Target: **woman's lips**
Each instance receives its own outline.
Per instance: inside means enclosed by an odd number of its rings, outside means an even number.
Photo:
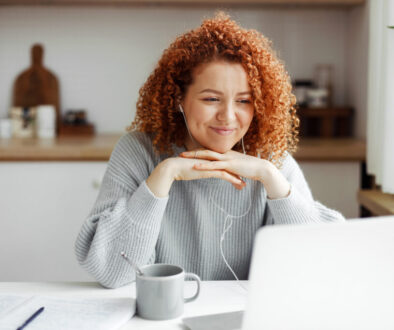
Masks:
[[[232,134],[234,131],[234,129],[217,128],[212,127],[210,128],[216,132],[216,133],[220,135],[225,136]]]

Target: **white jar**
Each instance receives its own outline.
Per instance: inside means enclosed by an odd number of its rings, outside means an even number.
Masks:
[[[52,105],[38,105],[37,108],[37,115],[36,119],[37,129],[37,134],[38,138],[55,138],[56,132],[56,116],[55,107]]]
[[[4,119],[0,119],[0,138],[8,139],[11,138],[12,134],[12,130],[11,119],[5,118]]]
[[[317,89],[311,89],[307,91],[308,106],[310,107],[317,108],[321,108],[328,107],[328,90],[326,89],[321,88]]]

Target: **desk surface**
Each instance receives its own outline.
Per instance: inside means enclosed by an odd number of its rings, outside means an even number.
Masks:
[[[182,323],[182,317],[188,317],[202,315],[244,310],[245,308],[247,294],[245,290],[240,287],[236,281],[203,281],[201,289],[200,296],[196,301],[185,304],[184,314],[179,318],[166,321],[149,321],[135,316],[126,324],[120,330],[133,329],[158,329],[162,330],[179,329],[187,329]],[[102,287],[97,283],[91,282],[0,282],[0,294],[33,294],[50,296],[75,297],[135,297],[135,284],[116,289],[106,289]],[[195,282],[188,280],[185,284],[185,297],[195,294]],[[242,282],[247,285],[246,281]]]

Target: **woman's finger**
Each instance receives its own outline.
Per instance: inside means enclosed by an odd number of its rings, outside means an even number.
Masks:
[[[213,170],[224,169],[228,169],[228,162],[224,161],[213,161],[215,162],[199,163],[194,165],[194,168],[200,170]]]
[[[223,160],[226,158],[224,154],[222,154],[209,150],[204,149],[200,150],[196,150],[184,152],[183,151],[180,155],[181,157],[190,158],[200,159],[215,160]]]
[[[201,172],[202,178],[209,178],[213,177],[223,179],[237,186],[243,186],[245,185],[244,181],[243,181],[236,176],[225,171],[216,170],[212,171],[207,171]]]
[[[220,170],[225,171],[232,175],[233,175],[238,178],[243,182],[241,178],[241,175],[237,173],[236,169],[231,166],[228,161],[215,161],[213,162],[199,163],[194,165],[193,168],[197,170],[203,171],[212,170]]]

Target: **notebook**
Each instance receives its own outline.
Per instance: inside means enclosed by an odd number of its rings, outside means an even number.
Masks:
[[[97,330],[107,330],[118,329],[123,325],[128,322],[135,313],[136,307],[134,298],[63,298],[47,296],[0,295],[0,330],[16,329],[20,326],[36,311],[44,305],[44,311],[35,318],[27,327],[30,330],[67,330],[71,329],[76,330],[94,329]]]

